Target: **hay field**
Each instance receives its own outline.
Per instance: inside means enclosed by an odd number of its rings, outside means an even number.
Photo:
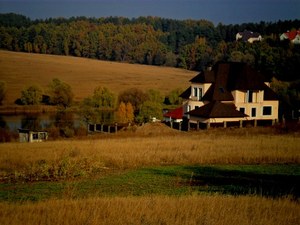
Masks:
[[[102,135],[83,140],[63,140],[40,143],[4,143],[0,145],[0,172],[2,196],[10,187],[15,195],[18,191],[29,194],[34,190],[36,197],[43,193],[43,188],[50,186],[44,192],[56,191],[55,186],[65,185],[63,195],[59,197],[50,197],[43,200],[16,202],[0,201],[0,224],[95,224],[220,224],[224,225],[235,224],[249,225],[254,224],[274,225],[278,224],[299,224],[299,201],[289,197],[268,198],[258,193],[249,195],[202,194],[194,192],[179,195],[151,194],[145,194],[141,196],[127,195],[108,195],[97,196],[97,189],[104,189],[106,184],[112,192],[115,188],[113,178],[117,174],[146,167],[164,167],[170,165],[274,165],[274,169],[279,165],[291,166],[300,164],[299,146],[300,138],[297,134],[281,135],[252,133],[247,129],[238,129],[238,131],[224,130],[183,133],[168,129],[159,125],[138,129],[130,135],[120,132],[116,135]],[[87,193],[80,197],[72,194],[83,191]],[[102,176],[106,179],[106,183],[97,183]],[[142,181],[150,177],[133,177]],[[91,192],[82,184],[91,185]],[[159,180],[152,185],[160,186]],[[48,181],[40,182],[45,176]],[[126,187],[130,188],[133,183],[128,183]],[[74,176],[81,173],[82,178]],[[137,182],[138,186],[145,184]],[[130,175],[125,173],[124,178]],[[167,175],[161,174],[166,179]]]
[[[175,197],[161,196],[139,197],[129,197],[99,198],[72,200],[51,200],[35,203],[15,204],[0,203],[0,223],[3,225],[14,225],[21,224],[26,225],[37,224],[50,225],[54,224],[77,225],[87,224],[92,225],[143,225],[147,224],[152,225],[207,225],[211,224],[218,225],[231,225],[235,224],[244,225],[295,225],[299,224],[300,217],[299,212],[299,203],[291,201],[288,199],[270,199],[252,196],[226,196],[217,195],[213,196],[195,196]]]
[[[73,91],[75,95],[75,101],[78,101],[91,94],[96,86],[104,86],[108,88],[116,94],[123,90],[134,87],[144,90],[151,89],[156,89],[165,94],[176,88],[186,88],[189,84],[189,80],[198,73],[196,72],[173,68],[141,65],[94,60],[89,59],[72,57],[49,55],[10,52],[0,50],[0,80],[4,80],[7,84],[7,97],[4,104],[12,104],[16,99],[20,97],[20,93],[23,88],[31,84],[39,84],[44,90],[53,78],[57,78],[71,85]]]
[[[66,177],[72,178],[77,174],[89,174],[95,171],[102,171],[103,168],[120,170],[141,168],[151,166],[180,165],[226,164],[245,165],[270,164],[300,164],[299,148],[300,144],[300,137],[291,135],[271,135],[259,134],[255,135],[247,134],[247,129],[240,129],[239,133],[231,135],[222,131],[215,133],[202,132],[188,133],[173,132],[167,133],[169,128],[164,128],[162,124],[156,127],[146,127],[153,134],[138,130],[131,136],[118,137],[116,136],[105,136],[99,139],[73,140],[67,140],[39,143],[5,143],[0,145],[0,178],[25,179],[40,179],[44,176],[59,178],[59,172],[63,178]]]

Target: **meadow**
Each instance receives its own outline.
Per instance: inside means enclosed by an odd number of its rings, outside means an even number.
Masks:
[[[0,224],[143,224],[265,224],[299,224],[300,168],[300,137],[298,132],[283,133],[273,128],[232,128],[182,132],[171,129],[163,124],[155,123],[137,127],[132,127],[126,131],[120,131],[116,134],[95,134],[84,138],[50,141],[39,143],[21,143],[13,142],[0,144]],[[0,51],[0,80],[6,81],[8,90],[4,104],[8,107],[20,96],[20,91],[29,84],[38,84],[46,89],[53,78],[58,78],[71,85],[75,95],[75,100],[79,101],[91,94],[96,86],[105,86],[116,93],[131,87],[136,87],[142,90],[153,89],[161,90],[164,95],[174,89],[188,87],[189,81],[197,73],[178,69],[127,64],[70,57],[19,53]],[[35,108],[25,108],[30,111]]]
[[[297,133],[279,134],[272,133],[266,128],[218,129],[195,132],[181,132],[168,128],[161,124],[153,124],[116,134],[101,134],[92,136],[82,140],[62,140],[40,143],[3,143],[0,147],[0,220],[1,224],[175,224],[299,224],[300,168],[300,159],[299,150],[300,138]]]
[[[48,84],[55,78],[62,80],[71,86],[75,96],[75,101],[80,101],[93,93],[95,87],[100,86],[108,88],[116,94],[126,89],[134,87],[143,90],[153,89],[160,90],[162,94],[166,94],[172,90],[178,88],[185,89],[189,84],[189,80],[198,73],[181,69],[165,67],[151,66],[112,62],[72,57],[11,52],[0,50],[0,80],[7,82],[7,92],[5,101],[3,103],[7,105],[13,104],[16,99],[20,97],[21,90],[33,84],[39,85],[46,91]]]

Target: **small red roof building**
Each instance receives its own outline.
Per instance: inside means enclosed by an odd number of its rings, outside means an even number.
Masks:
[[[165,119],[166,117],[167,121],[168,119],[174,121],[178,121],[180,120],[181,122],[183,115],[183,107],[181,106],[177,108],[168,112],[163,115]]]

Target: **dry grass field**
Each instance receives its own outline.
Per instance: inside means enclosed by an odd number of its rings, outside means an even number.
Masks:
[[[65,171],[62,175],[71,177],[75,174],[80,173],[88,173],[99,170],[100,171],[104,168],[121,170],[138,168],[150,166],[181,165],[216,164],[238,164],[242,165],[246,164],[250,165],[261,164],[300,164],[300,158],[299,150],[300,142],[300,137],[293,135],[285,135],[247,134],[247,129],[237,129],[239,133],[232,133],[232,135],[222,131],[214,132],[205,132],[183,133],[173,130],[162,125],[155,125],[144,130],[139,130],[135,131],[134,135],[121,137],[113,136],[104,136],[98,139],[74,140],[66,140],[31,144],[21,143],[5,143],[0,145],[0,177],[11,177],[13,176],[22,178],[31,177],[31,179],[40,178],[42,172],[42,176],[57,176],[57,170],[61,170],[62,165]],[[43,174],[44,169],[48,173],[52,170],[51,174]]]
[[[173,68],[121,63],[103,61],[72,57],[11,52],[0,50],[0,80],[7,82],[7,96],[5,104],[12,104],[20,95],[21,90],[31,84],[37,84],[46,89],[47,85],[51,82],[53,78],[57,78],[71,85],[73,91],[75,95],[75,100],[78,101],[91,94],[96,86],[103,86],[108,88],[116,94],[123,90],[133,87],[143,90],[156,89],[165,94],[176,88],[186,88],[189,84],[189,80],[197,73],[195,72]]]
[[[277,135],[253,131],[251,129],[217,130],[183,133],[157,124],[150,127],[138,128],[130,134],[120,132],[114,135],[101,135],[82,140],[63,140],[40,143],[4,143],[0,145],[0,211],[0,224],[6,225],[25,224],[138,224],[220,224],[224,225],[235,224],[248,225],[252,224],[277,225],[281,224],[292,225],[299,224],[300,218],[299,211],[300,207],[299,202],[292,197],[267,197],[258,193],[234,196],[220,193],[210,194],[203,192],[183,192],[177,195],[174,191],[182,191],[182,178],[178,177],[183,169],[187,171],[187,183],[193,175],[188,168],[193,167],[200,177],[205,170],[201,165],[210,165],[217,170],[241,164],[241,171],[237,173],[235,179],[239,179],[246,174],[244,184],[246,188],[257,167],[268,169],[270,174],[265,171],[257,172],[261,179],[267,177],[277,179],[287,178],[293,186],[293,179],[299,179],[299,169],[300,157],[299,153],[300,139],[298,134]],[[11,201],[22,194],[38,197],[34,201]],[[169,195],[162,191],[165,182],[172,182],[167,185]],[[57,186],[62,188],[62,195],[55,196]],[[160,189],[153,192],[147,192],[149,187]],[[132,193],[132,188],[142,189]],[[208,170],[204,176],[209,175],[212,170]],[[222,165],[222,167],[213,167],[213,165]],[[147,174],[156,170],[156,174]],[[189,186],[186,190],[197,187]],[[295,177],[292,171],[297,171]],[[279,184],[285,185],[284,180]],[[46,198],[39,198],[43,194]],[[282,167],[288,171],[282,171]]]
[[[216,195],[214,196],[196,196],[174,197],[159,196],[141,197],[128,197],[100,198],[73,200],[50,200],[43,202],[35,203],[15,204],[0,203],[0,223],[3,225],[28,225],[37,224],[50,225],[54,224],[77,225],[87,224],[92,225],[143,225],[147,224],[152,225],[231,225],[235,224],[244,225],[298,225],[300,220],[299,209],[299,203],[290,201],[289,199],[269,199],[260,197],[242,196],[237,197]]]

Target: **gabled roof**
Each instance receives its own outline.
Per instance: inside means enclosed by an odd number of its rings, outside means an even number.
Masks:
[[[215,75],[213,71],[201,71],[198,75],[191,79],[190,82],[195,83],[211,83],[215,82]]]
[[[190,87],[188,88],[180,95],[178,96],[184,99],[189,99],[191,95],[191,88]]]
[[[202,101],[213,101],[211,100],[220,101],[233,101],[234,99],[230,91],[229,91],[222,85],[212,84],[205,94],[202,99]]]
[[[292,30],[294,31],[289,31],[283,34],[286,36],[287,40],[288,39],[291,41],[295,39],[297,35],[300,35],[300,30]]]
[[[182,106],[177,108],[173,110],[172,110],[162,116],[166,117],[171,117],[173,119],[182,119],[183,113],[183,108]]]
[[[242,41],[246,42],[251,38],[259,38],[261,35],[259,33],[246,30],[242,32],[238,32],[238,33],[241,37]]]
[[[261,90],[265,90],[265,100],[277,100],[276,94],[263,82],[267,81],[263,75],[245,63],[233,62],[219,62],[214,66],[212,71],[201,72],[191,80],[189,80],[193,83],[210,83],[212,84],[203,96],[202,100],[207,101],[233,101],[234,99],[231,92],[235,90],[245,91],[250,90],[256,91]],[[189,88],[179,96],[187,100],[191,95],[191,88]]]
[[[264,95],[264,101],[271,100],[278,100],[278,95],[270,88],[266,85],[265,84]]]
[[[237,110],[236,111],[236,106],[232,103],[222,103],[218,101],[213,101],[201,107],[186,113],[192,116],[206,118],[241,118],[249,116],[245,114]]]

